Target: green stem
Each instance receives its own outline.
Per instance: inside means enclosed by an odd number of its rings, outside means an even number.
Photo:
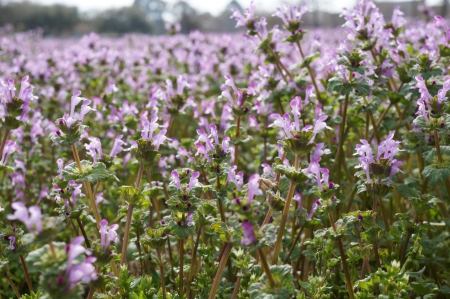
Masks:
[[[407,113],[409,109],[410,103],[408,103],[408,104],[405,108],[400,116],[400,119],[398,121],[394,134],[394,136],[396,136],[401,126],[401,124]]]
[[[166,299],[166,292],[165,279],[164,270],[164,266],[163,262],[161,258],[161,252],[160,254],[161,249],[159,248],[157,248],[157,253],[159,261],[160,274],[161,278],[161,283],[162,293],[163,299]]]
[[[437,154],[439,163],[442,165],[444,161],[441,152],[440,147],[439,136],[437,130],[434,130],[434,134],[435,144]],[[449,198],[450,196],[450,185],[448,179],[443,179]]]
[[[237,120],[236,137],[239,137],[240,133],[240,128],[241,116],[239,116],[238,115]],[[238,145],[235,145],[234,158],[234,165],[238,165]]]
[[[136,246],[138,250],[140,266],[141,266],[141,276],[143,276],[142,273],[144,273],[144,263],[142,257],[142,252],[140,244],[140,237],[139,228],[136,227]],[[149,275],[151,274],[149,273],[148,273]]]
[[[89,181],[85,181],[87,182],[83,183],[84,186],[87,191],[90,202],[90,205],[94,212],[95,220],[96,218],[97,227],[100,228],[100,223],[101,219],[95,201],[95,199],[92,192],[91,186]],[[82,167],[81,162],[76,145],[74,143],[71,147],[72,149],[74,159],[80,172],[82,171]]]
[[[319,101],[320,102],[321,102],[321,98],[318,86],[316,82],[316,80],[313,72],[309,64],[306,67],[310,75],[313,85],[315,89],[316,94]],[[302,59],[304,59],[304,54],[302,50],[301,45],[299,41],[296,42],[296,43],[301,55]]]
[[[2,141],[0,145],[0,157],[2,156],[4,148],[6,144],[7,140],[9,136],[10,130],[8,129],[6,129],[5,134],[3,137]]]
[[[92,285],[89,289],[89,293],[88,294],[87,299],[92,299],[94,294],[95,290],[93,286]]]
[[[126,260],[126,254],[129,241],[130,232],[133,209],[133,205],[129,204],[127,212],[126,219],[125,229],[122,247],[121,258],[120,265],[124,264]],[[143,163],[140,163],[139,169],[137,175],[135,183],[135,188],[139,189],[143,173],[144,167]]]
[[[224,245],[224,250],[222,256],[220,260],[219,265],[214,278],[210,293],[208,299],[212,299],[216,298],[216,294],[220,283],[223,272],[228,260],[231,253],[232,246],[232,242],[225,242]]]
[[[33,291],[33,289],[31,281],[28,270],[27,266],[23,257],[20,253],[19,256],[19,257],[24,271],[27,283],[30,291]]]
[[[282,240],[284,233],[289,211],[291,204],[292,199],[294,195],[296,185],[297,184],[291,181],[288,193],[286,198],[285,205],[283,210],[278,232],[277,239],[275,246],[274,254],[272,262],[272,266],[273,265],[277,264],[278,260],[278,257],[281,250]],[[295,169],[297,170],[299,169],[300,157],[301,156],[297,155],[295,157]]]
[[[183,284],[184,282],[184,248],[183,239],[181,239],[179,240],[180,262],[179,281],[179,290],[180,298],[183,298],[184,290]]]
[[[76,220],[80,229],[85,240],[86,246],[89,248],[91,248],[91,246],[83,225],[80,219],[80,217],[77,217]]]
[[[341,184],[341,169],[343,146],[345,135],[344,137],[346,118],[349,99],[349,95],[347,94],[346,93],[344,104],[344,109],[342,115],[342,119],[339,130],[339,142],[338,149],[335,160],[336,161],[337,181],[338,184]]]
[[[348,293],[350,299],[354,299],[353,288],[349,270],[345,253],[342,241],[342,239],[338,239],[338,243],[344,271]],[[336,233],[337,231],[335,223],[333,217],[332,213],[329,213],[329,218],[334,232]]]
[[[217,197],[217,201],[219,209],[221,220],[223,222],[225,222],[225,213],[222,201],[220,197],[218,195]],[[221,188],[220,187],[220,177],[221,176],[217,175],[217,189]]]
[[[153,202],[155,206],[155,209],[158,221],[161,221],[161,217],[159,203],[157,198],[153,198],[155,199],[151,202]],[[150,187],[152,187],[152,182],[150,170],[146,170],[147,179]]]
[[[439,209],[442,213],[445,219],[450,219],[450,215],[444,202],[444,199],[442,194],[438,186],[436,184],[435,188],[438,195],[441,201],[441,202],[438,203],[439,207]]]
[[[378,201],[381,209],[382,218],[383,216],[383,221],[385,225],[386,230],[389,234],[390,230],[390,227],[387,212],[381,197],[377,199],[379,200]]]
[[[169,237],[167,242],[168,244],[169,259],[171,267],[171,273],[172,279],[175,279],[175,276],[174,267],[172,253],[170,242],[170,241]]]
[[[120,265],[122,265],[125,263],[126,259],[126,254],[129,241],[130,232],[131,224],[133,209],[133,205],[130,204],[128,207],[126,218],[125,230],[123,240],[121,255]]]
[[[72,219],[69,218],[69,222],[70,222],[72,227],[74,231],[76,236],[79,236],[79,232]]]
[[[271,46],[269,44],[268,48],[276,62],[276,66],[279,68],[282,68],[293,82],[295,81],[293,76],[288,70],[281,62],[280,58],[277,53],[273,50]],[[280,72],[282,75],[287,85],[289,85],[289,83],[286,79],[284,75],[280,69]],[[259,33],[258,36],[261,41],[263,40]]]
[[[188,285],[187,294],[188,299],[190,294],[191,289],[190,285],[192,281],[194,273],[195,266],[196,260],[196,256],[199,243],[202,226],[199,226],[198,230],[197,231],[196,239],[194,247],[192,254],[191,263],[188,279],[187,283]]]
[[[262,268],[263,268],[270,286],[272,288],[276,287],[275,286],[275,282],[273,278],[272,274],[266,259],[266,256],[263,251],[262,248],[258,248],[258,252],[261,262]]]
[[[291,246],[291,247],[284,261],[284,263],[285,265],[288,261],[295,248],[295,246],[298,242],[303,231],[304,227],[302,226],[297,235]]]
[[[370,110],[368,113],[373,125],[374,134],[376,138],[378,143],[380,143],[381,138],[377,128],[373,114]],[[370,141],[369,142],[373,139],[373,136],[372,136]]]
[[[20,299],[21,297],[21,296],[17,288],[12,280],[8,274],[9,273],[5,273],[5,277],[9,283],[17,297],[18,298]]]

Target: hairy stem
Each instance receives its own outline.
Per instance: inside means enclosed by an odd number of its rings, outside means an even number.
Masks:
[[[338,150],[335,159],[336,163],[336,167],[335,169],[337,172],[337,183],[341,185],[341,169],[343,150],[343,146],[345,135],[344,136],[347,111],[349,99],[349,95],[347,93],[345,97],[343,112],[342,113],[342,120],[339,129],[339,139]]]
[[[346,282],[348,293],[350,299],[354,299],[353,288],[349,270],[345,253],[342,241],[342,238],[338,240],[339,249],[342,261],[342,263],[346,280]],[[329,218],[333,229],[336,234],[337,231],[336,226],[333,217],[332,213],[329,213]]]
[[[319,89],[317,84],[316,81],[314,74],[310,65],[308,64],[306,67],[310,75],[313,85],[315,89],[316,94],[319,101],[320,102],[321,102],[321,98]],[[303,60],[304,58],[304,54],[299,41],[296,42],[296,43],[302,58]]]
[[[86,245],[89,248],[91,248],[91,246],[83,225],[80,219],[80,217],[77,217],[76,220],[84,238]]]
[[[273,265],[277,264],[278,260],[278,257],[281,250],[282,240],[284,233],[289,211],[291,204],[292,199],[294,195],[296,185],[297,184],[291,181],[288,193],[286,198],[285,205],[283,210],[278,232],[277,239],[275,246],[274,254],[272,262]],[[295,160],[295,166],[296,170],[299,170],[300,156],[296,155]]]
[[[266,256],[263,251],[262,248],[258,248],[258,252],[261,262],[262,268],[263,268],[270,286],[272,288],[276,287],[275,286],[275,282],[273,278],[272,274],[266,259]]]
[[[297,235],[291,246],[291,247],[284,261],[285,265],[287,263],[289,259],[295,248],[295,246],[298,242],[300,238],[303,231],[304,227],[302,226]]]
[[[20,299],[21,297],[21,296],[16,286],[8,274],[9,273],[5,273],[5,277],[9,283],[12,288],[14,292],[17,297],[18,298]]]
[[[126,218],[125,230],[123,240],[121,255],[120,265],[122,265],[125,263],[126,259],[126,254],[129,241],[129,239],[131,224],[133,209],[133,205],[130,204],[128,207]]]
[[[161,249],[159,248],[157,248],[157,253],[159,261],[160,274],[161,278],[161,284],[163,299],[166,299],[166,290],[165,281],[164,268],[164,264],[161,258]]]
[[[88,197],[90,201],[90,206],[93,210],[95,219],[96,219],[97,227],[100,228],[100,223],[101,219],[96,205],[94,196],[93,195],[91,186],[89,181],[84,182],[83,184],[88,194]],[[82,167],[81,162],[76,145],[75,144],[71,146],[74,159],[80,172],[82,171]]]
[[[240,128],[241,116],[238,116],[237,119],[236,136],[237,137],[239,137],[240,133]],[[235,145],[234,158],[234,165],[238,165],[238,145]]]
[[[192,254],[191,260],[191,264],[188,278],[187,285],[188,285],[187,292],[187,297],[189,298],[190,293],[191,289],[190,285],[193,279],[195,267],[197,251],[199,243],[201,231],[202,231],[202,226],[199,226],[198,230],[197,231],[196,239],[194,247]]]
[[[10,130],[8,129],[6,129],[5,134],[3,137],[3,138],[0,145],[0,157],[2,157],[3,151],[5,147],[7,140],[9,137]]]
[[[133,209],[133,205],[129,204],[126,217],[126,221],[124,235],[122,247],[121,258],[120,265],[124,264],[126,260],[126,254],[129,241],[130,232],[131,224]],[[135,184],[135,188],[139,189],[141,180],[142,178],[144,167],[143,163],[141,163],[138,171]]]
[[[19,253],[19,257],[24,271],[26,280],[30,291],[33,291],[33,289],[31,281],[29,274],[28,269],[23,256],[20,254]]]
[[[184,244],[183,239],[180,239],[179,242],[180,265],[179,276],[179,293],[181,298],[183,298],[184,290],[183,284],[184,282]]]
[[[220,260],[219,265],[214,278],[210,293],[208,299],[212,299],[216,298],[216,294],[220,283],[221,278],[227,262],[231,253],[232,245],[233,244],[229,242],[225,242],[227,243],[224,243],[224,250],[222,256]]]

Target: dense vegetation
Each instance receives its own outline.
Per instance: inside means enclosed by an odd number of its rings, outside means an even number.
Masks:
[[[391,20],[385,20],[371,0],[366,0],[343,13],[344,29],[306,31],[300,24],[307,7],[282,7],[274,13],[285,25],[268,29],[265,18],[256,17],[252,6],[243,13],[233,11],[238,26],[247,27],[246,35],[207,35],[197,32],[185,35],[164,36],[128,35],[116,40],[90,34],[79,40],[42,39],[37,32],[15,33],[4,27],[0,33],[0,159],[0,268],[0,298],[268,298],[448,298],[450,294],[449,218],[450,190],[450,118],[447,94],[449,90],[450,33],[445,20],[424,8],[424,20],[407,21],[397,7]]]

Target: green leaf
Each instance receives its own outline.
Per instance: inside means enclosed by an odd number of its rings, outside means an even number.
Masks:
[[[300,68],[304,68],[308,66],[320,56],[320,54],[319,52],[315,52],[305,57],[303,61],[300,63],[298,67]]]
[[[295,287],[293,282],[292,269],[290,265],[284,265],[280,266],[272,265],[270,267],[270,271],[275,282],[275,286],[271,287],[269,284],[265,273],[260,277],[258,282],[251,284],[248,290],[251,299],[289,299],[294,293],[294,289]]]
[[[73,180],[77,183],[82,183],[87,181],[91,182],[95,182],[101,179],[109,178],[109,174],[104,163],[99,162],[95,163],[85,160],[81,161],[81,171],[78,167],[76,161],[66,166],[62,171],[63,179],[67,181]]]
[[[437,184],[450,177],[450,168],[449,166],[441,168],[438,164],[433,164],[425,167],[422,173],[424,177],[429,179],[430,184],[434,184],[433,185]]]

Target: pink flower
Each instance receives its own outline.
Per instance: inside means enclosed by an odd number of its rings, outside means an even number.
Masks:
[[[42,222],[41,217],[42,217],[40,208],[36,206],[31,206],[28,210],[22,202],[12,202],[12,207],[16,212],[12,215],[7,215],[8,220],[18,220],[24,223],[27,228],[34,234],[38,234],[42,232]]]

